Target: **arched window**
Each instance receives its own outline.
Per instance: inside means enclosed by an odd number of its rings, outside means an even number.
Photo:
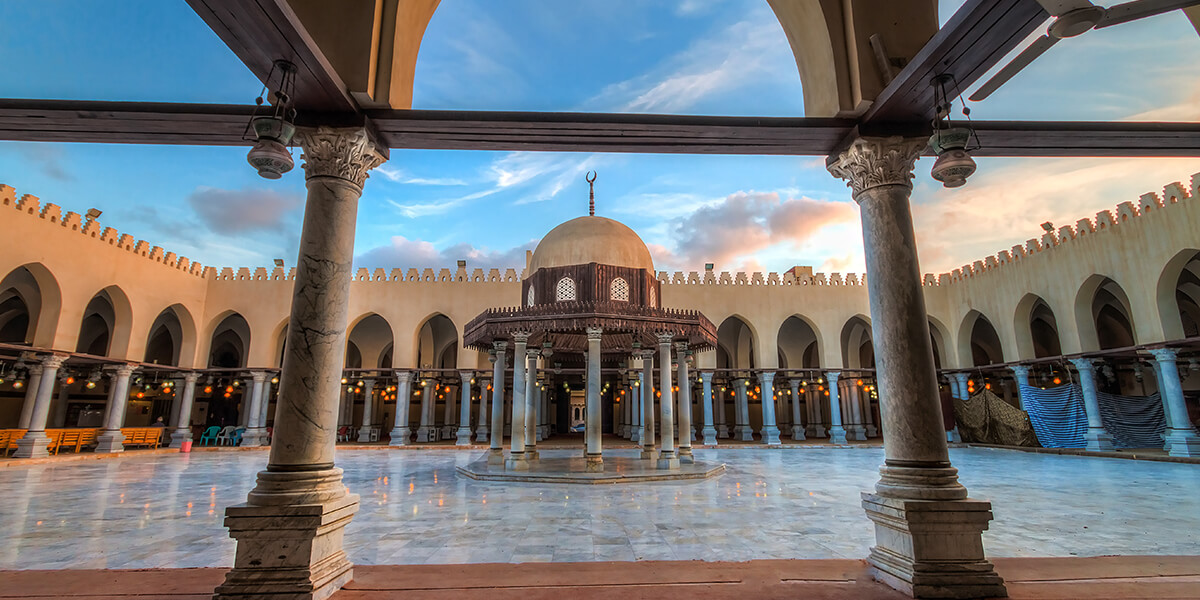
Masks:
[[[535,302],[535,291],[533,286],[531,285],[528,290],[527,297],[527,306],[533,306]]]
[[[610,299],[614,301],[629,301],[629,287],[627,282],[622,278],[618,277],[613,279],[610,286]]]
[[[576,299],[576,291],[575,282],[570,277],[564,277],[558,281],[556,288],[556,301],[572,301]]]
[[[648,306],[652,307],[656,307],[656,288],[652,283],[649,288]]]

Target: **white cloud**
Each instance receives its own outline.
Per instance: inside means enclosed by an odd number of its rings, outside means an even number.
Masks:
[[[416,177],[409,174],[401,169],[390,167],[386,165],[381,165],[374,170],[390,181],[404,184],[415,185],[438,186],[462,186],[467,185],[466,181],[456,178],[428,178]]]
[[[303,200],[297,195],[282,194],[276,191],[246,188],[232,190],[201,186],[195,189],[187,198],[188,203],[207,227],[215,233],[226,234],[256,231],[284,231],[287,216],[303,207]]]
[[[534,248],[537,242],[534,240],[507,250],[494,250],[465,243],[456,244],[439,250],[433,243],[421,240],[411,240],[402,236],[393,236],[387,245],[370,249],[356,257],[355,262],[356,267],[392,269],[425,268],[455,268],[457,260],[466,260],[468,269],[513,268],[519,272],[525,265],[525,252]]]

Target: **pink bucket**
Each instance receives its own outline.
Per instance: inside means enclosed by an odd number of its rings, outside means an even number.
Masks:
[[[187,440],[182,443],[180,449],[180,453],[190,453],[192,446],[193,442],[191,440]]]

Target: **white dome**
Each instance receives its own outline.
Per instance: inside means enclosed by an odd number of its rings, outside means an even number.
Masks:
[[[548,267],[559,267],[592,263],[649,270],[653,274],[654,268],[651,256],[645,244],[633,230],[618,221],[598,216],[584,216],[563,223],[551,230],[540,242],[534,252],[530,265],[529,274]]]

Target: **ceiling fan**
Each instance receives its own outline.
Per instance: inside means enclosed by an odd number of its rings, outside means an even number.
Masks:
[[[1046,34],[1037,39],[970,96],[970,100],[981,102],[1060,40],[1080,35],[1088,31],[1117,25],[1167,12],[1200,4],[1200,0],[1137,0],[1114,5],[1108,8],[1097,6],[1086,0],[1036,0],[1054,19],[1050,24]]]

